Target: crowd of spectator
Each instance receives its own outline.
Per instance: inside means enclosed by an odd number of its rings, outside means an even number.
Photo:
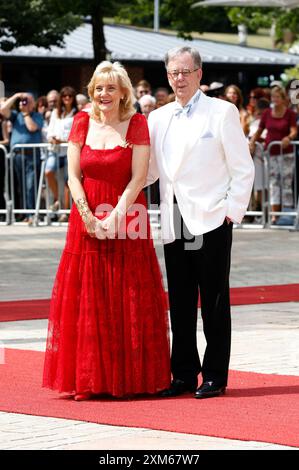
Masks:
[[[267,88],[254,87],[245,98],[240,88],[234,84],[227,86],[219,82],[200,85],[201,91],[209,96],[230,101],[239,109],[240,120],[244,133],[247,138],[254,161],[256,172],[251,208],[255,210],[262,210],[262,195],[265,191],[265,180],[263,172],[262,148],[267,149],[270,145],[269,198],[272,211],[278,211],[296,206],[298,191],[296,187],[296,176],[299,184],[299,151],[292,146],[291,141],[296,139],[299,122],[297,105],[290,100],[290,86],[284,88],[280,82],[275,81]],[[60,209],[70,209],[70,197],[67,185],[67,172],[66,147],[59,145],[67,142],[74,116],[80,110],[88,111],[90,104],[88,97],[81,93],[77,94],[73,87],[65,86],[60,91],[50,90],[47,95],[39,97],[35,100],[32,94],[27,92],[19,92],[8,98],[1,98],[0,103],[0,143],[10,150],[17,144],[32,144],[47,143],[45,174],[51,197],[50,209],[54,215]],[[15,207],[28,209],[28,213],[20,215],[19,219],[31,225],[33,220],[33,210],[36,202],[37,184],[40,174],[40,160],[44,150],[29,149],[14,150],[13,168],[15,184],[14,197]],[[137,112],[142,112],[147,119],[152,111],[174,100],[174,95],[165,87],[159,87],[154,90],[148,80],[140,80],[135,87],[136,102],[135,107]],[[0,148],[0,209],[5,209],[4,186],[5,170],[4,153]],[[64,190],[62,195],[58,188],[57,171],[62,171],[64,176]],[[158,186],[152,190],[154,204],[158,201]],[[68,216],[63,212],[57,219],[61,222],[67,222]],[[282,152],[280,146],[270,146],[274,140],[281,142]],[[271,222],[276,225],[278,216],[273,216]]]
[[[45,174],[53,201],[50,208],[54,213],[61,208],[70,209],[70,197],[67,185],[67,171],[66,148],[59,144],[66,143],[72,124],[74,115],[88,104],[88,98],[82,94],[77,94],[73,87],[65,86],[60,91],[52,90],[45,96],[39,96],[36,101],[32,94],[27,92],[19,92],[7,99],[2,100],[0,109],[2,136],[1,143],[14,153],[13,163],[14,179],[14,207],[28,209],[28,213],[19,216],[19,220],[23,220],[32,226],[33,218],[31,210],[35,208],[38,182],[40,174],[41,160],[43,153],[46,157]],[[64,200],[60,201],[58,188],[57,173],[57,168],[64,169]],[[40,144],[47,143],[47,152],[43,149],[23,148],[13,148],[17,145],[28,144]],[[0,194],[4,194],[4,151],[0,153],[1,168],[1,181]],[[67,215],[63,213],[59,218],[60,223],[67,221]],[[0,198],[1,208],[5,208],[5,200]]]

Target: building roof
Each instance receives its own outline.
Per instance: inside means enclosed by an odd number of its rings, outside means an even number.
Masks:
[[[112,25],[105,25],[104,29],[106,41],[106,46],[110,52],[112,60],[129,61],[163,61],[166,51],[176,46],[187,45],[197,48],[200,52],[204,63],[226,63],[249,64],[295,65],[299,63],[299,56],[270,50],[235,45],[200,39],[184,40],[171,34],[160,33],[122,26]],[[0,50],[0,56],[9,57],[65,59],[93,60],[92,31],[90,24],[83,24],[65,37],[65,46],[61,48],[54,46],[49,49],[27,46],[18,47],[7,53]]]

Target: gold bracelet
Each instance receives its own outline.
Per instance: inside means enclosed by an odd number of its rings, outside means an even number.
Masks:
[[[76,204],[78,211],[84,223],[85,223],[88,221],[88,217],[91,212],[89,207],[85,198],[79,198],[78,200],[77,198]]]

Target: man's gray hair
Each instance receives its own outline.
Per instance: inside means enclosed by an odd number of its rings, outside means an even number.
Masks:
[[[153,95],[145,94],[147,95],[143,95],[138,101],[141,106],[143,106],[146,101],[150,101],[150,103],[154,106],[156,105],[156,101],[155,97],[151,96]]]
[[[197,49],[193,47],[186,46],[180,47],[173,48],[168,51],[165,56],[165,66],[167,69],[169,61],[176,57],[177,56],[185,53],[189,53],[192,57],[194,62],[195,67],[202,68],[202,62],[201,57]]]

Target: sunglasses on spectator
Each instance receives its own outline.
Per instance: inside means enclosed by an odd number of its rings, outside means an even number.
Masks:
[[[255,99],[259,98],[258,97],[254,95],[250,95],[250,98]]]
[[[63,97],[67,97],[71,98],[74,96],[70,94],[63,94],[62,97],[63,99]]]

